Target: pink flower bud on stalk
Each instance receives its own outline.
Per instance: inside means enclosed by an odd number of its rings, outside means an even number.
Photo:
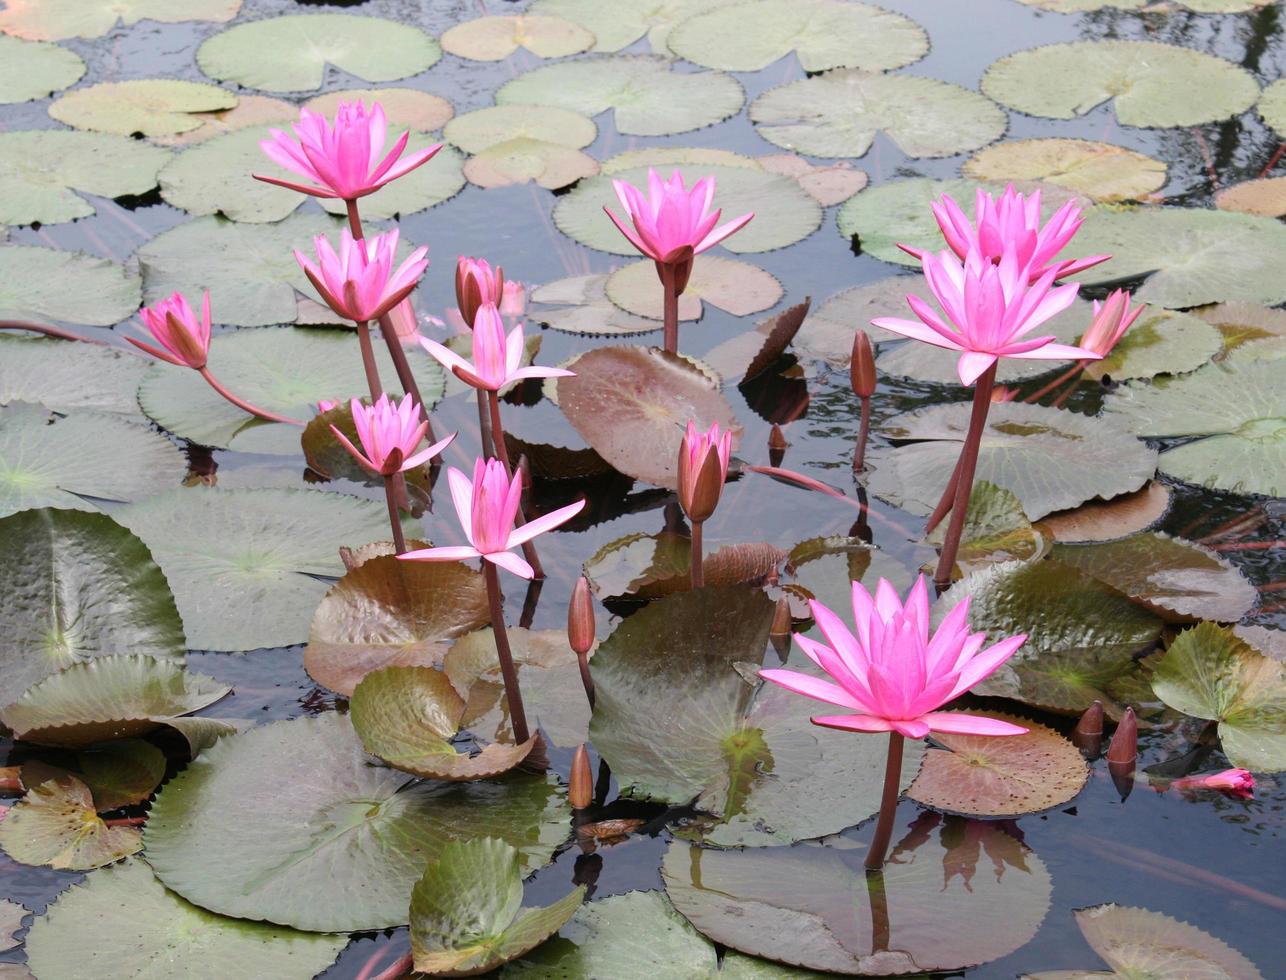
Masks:
[[[720,431],[719,423],[714,423],[706,433],[699,433],[694,423],[690,420],[680,446],[678,464],[678,500],[684,512],[692,523],[691,550],[691,584],[694,589],[703,586],[702,525],[715,511],[726,479],[731,450],[731,431]]]
[[[571,806],[577,810],[584,809],[590,805],[593,799],[593,777],[588,754],[585,745],[581,743],[576,750],[572,761],[569,780],[568,797]]]
[[[317,264],[296,249],[294,253],[299,265],[325,302],[339,315],[360,324],[376,320],[403,301],[415,287],[419,278],[428,266],[427,247],[419,247],[395,269],[394,264],[399,235],[396,229],[381,235],[355,240],[348,229],[342,229],[338,253],[324,235],[314,238]]]
[[[1108,355],[1143,311],[1142,305],[1132,310],[1129,307],[1131,296],[1128,291],[1118,289],[1112,292],[1104,302],[1093,301],[1093,319],[1090,326],[1080,339],[1079,346],[1096,354],[1101,358]]]
[[[357,449],[335,425],[329,426],[337,439],[362,467],[373,475],[386,477],[415,468],[436,456],[455,438],[454,434],[420,451],[416,451],[428,428],[427,422],[422,421],[419,406],[408,393],[398,404],[393,402],[384,394],[371,406],[364,405],[359,399],[351,399],[350,406],[361,449]]]
[[[1137,738],[1138,728],[1136,716],[1132,707],[1127,707],[1111,739],[1106,755],[1109,773],[1123,801],[1127,798],[1133,788],[1137,756]]]
[[[569,645],[577,655],[583,684],[592,709],[595,701],[594,686],[588,663],[588,655],[594,644],[596,636],[596,623],[589,580],[583,575],[578,578],[573,590],[568,609],[567,629]]]
[[[859,433],[853,460],[853,471],[860,472],[864,467],[864,455],[869,432],[870,412],[870,400],[875,391],[877,382],[874,350],[869,337],[864,330],[858,329],[855,333],[850,363],[850,379],[852,390],[860,398],[861,408]]]
[[[504,297],[505,282],[502,269],[498,266],[493,269],[485,260],[462,256],[458,259],[455,277],[455,288],[458,310],[465,323],[472,329],[478,309],[485,304],[500,306]]]
[[[1183,777],[1172,781],[1168,788],[1190,791],[1207,790],[1218,791],[1237,798],[1249,799],[1254,797],[1254,777],[1247,769],[1233,768],[1216,773]]]

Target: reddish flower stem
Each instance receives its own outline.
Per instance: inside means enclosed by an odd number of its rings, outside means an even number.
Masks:
[[[951,509],[954,501],[959,478],[959,474],[961,466],[961,459],[959,456],[939,502],[927,520],[924,533],[926,536],[931,533]]]
[[[403,478],[401,472],[384,476],[383,481],[388,512],[396,554],[401,555],[406,552],[407,548],[401,523],[397,500],[397,482]]]
[[[1266,165],[1260,173],[1259,178],[1264,178],[1278,163],[1286,152],[1286,142],[1282,142],[1278,147]]]
[[[227,400],[249,414],[261,419],[274,422],[280,422],[300,427],[306,425],[303,421],[261,409],[241,399],[233,394],[214,377],[207,366],[200,369],[199,373],[215,391]]]
[[[1058,377],[1022,400],[1027,404],[1033,404],[1068,380],[1076,376],[1085,369],[1086,362],[1078,361]]]
[[[702,531],[704,522],[694,521],[691,528],[691,551],[690,584],[693,589],[704,587]]]
[[[517,675],[507,635],[504,617],[503,602],[496,565],[484,558],[482,562],[489,602],[491,624],[500,665],[515,743],[520,744],[528,741],[529,733]]]
[[[853,472],[861,472],[864,468],[864,458],[869,432],[871,405],[871,399],[864,396],[861,400],[860,425],[853,461]]]
[[[413,955],[409,952],[398,958],[386,968],[378,973],[373,972],[383,957],[385,948],[376,951],[362,968],[355,980],[398,980],[413,970]]]
[[[899,732],[890,731],[885,776],[880,809],[876,829],[864,865],[869,872],[882,868],[892,833],[898,798],[904,743],[904,738]]]
[[[488,393],[483,389],[476,389],[480,434],[480,440],[484,457],[498,457],[492,437],[488,402]]]
[[[951,516],[935,576],[935,585],[944,589],[950,582],[966,516],[976,468],[980,444],[991,402],[991,395],[996,373],[996,363],[993,363],[976,382],[969,428],[962,449],[956,476],[956,484]]]
[[[373,348],[370,337],[369,324],[365,321],[356,323],[364,369],[372,402],[378,400],[383,393],[383,389],[374,357]]]
[[[491,436],[497,459],[502,463],[507,477],[512,481],[513,471],[507,450],[500,413],[498,392],[490,390],[487,394],[490,407],[491,428]],[[544,579],[545,575],[533,542],[528,540],[521,547],[525,559],[532,568],[537,579]],[[515,515],[515,526],[520,527],[526,524],[525,508],[521,503]]]
[[[142,826],[147,820],[147,816],[135,816],[133,817],[125,817],[110,819],[103,821],[106,826],[111,827]]]
[[[1190,130],[1196,141],[1205,166],[1207,175],[1211,185],[1211,189],[1217,192],[1220,188],[1220,184],[1209,145],[1199,127],[1193,126]]]
[[[1286,541],[1236,542],[1210,545],[1210,550],[1221,553],[1228,552],[1271,550],[1286,548]]]
[[[679,295],[672,272],[662,277],[664,293],[664,309],[663,342],[664,350],[670,353],[677,353],[678,331],[678,303]]]
[[[73,340],[108,347],[138,356],[147,356],[131,347],[120,347],[100,339],[84,336],[52,326],[27,321],[15,320],[0,320],[0,329],[20,330],[34,332],[58,339]]]

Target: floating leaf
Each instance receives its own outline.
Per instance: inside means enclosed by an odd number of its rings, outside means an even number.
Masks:
[[[703,934],[722,945],[792,965],[849,974],[885,974],[958,969],[999,958],[1023,946],[1037,931],[1048,909],[1053,884],[1041,860],[1000,825],[923,813],[877,875],[869,874],[861,867],[865,849],[808,844],[798,846],[716,851],[675,842],[668,849],[661,868],[667,894],[680,912]]]
[[[690,419],[703,431],[715,422],[733,431],[734,449],[742,431],[732,409],[711,379],[684,358],[653,348],[619,346],[592,349],[574,360],[575,377],[560,378],[557,387],[560,406],[574,428],[601,456],[620,471],[641,481],[673,489],[677,487],[677,460],[684,427]]]
[[[1192,315],[1148,306],[1105,359],[1088,363],[1085,370],[1086,376],[1093,379],[1108,377],[1115,381],[1152,377],[1159,374],[1177,374],[1194,370],[1206,363],[1223,348],[1223,338],[1218,330]]]
[[[81,778],[92,792],[95,808],[100,811],[109,811],[141,803],[147,800],[164,778],[167,770],[167,761],[163,752],[150,743],[139,739],[123,739],[91,747],[78,753],[77,760],[81,771]]]
[[[529,297],[532,303],[557,308],[529,310],[529,317],[554,329],[571,333],[599,335],[623,335],[649,332],[660,329],[655,321],[637,318],[627,314],[607,299],[605,288],[608,275],[595,274],[568,278],[538,287],[531,292]]]
[[[599,173],[597,160],[580,150],[559,144],[524,137],[520,137],[490,146],[464,163],[463,174],[472,183],[485,189],[534,181],[544,189],[555,190]]]
[[[430,863],[411,892],[410,935],[415,970],[431,974],[474,975],[491,970],[534,949],[561,928],[580,907],[586,891],[583,884],[554,904],[541,908],[522,908],[523,890],[518,850],[493,836],[447,843]]]
[[[324,83],[328,64],[369,82],[386,82],[417,74],[435,64],[441,57],[441,48],[434,39],[414,26],[374,17],[338,14],[302,14],[279,16],[240,24],[206,40],[196,51],[197,64],[210,77],[268,91],[295,92],[317,89]]]
[[[605,598],[621,597],[630,599],[649,600],[690,589],[691,538],[671,531],[653,535],[638,533],[626,535],[605,545],[584,563],[584,571],[595,593]],[[706,584],[717,586],[757,584],[774,573],[787,557],[787,553],[768,543],[745,543],[725,546],[704,556],[703,569]]]
[[[1184,47],[1145,41],[1105,40],[1054,44],[1018,52],[997,60],[982,77],[981,87],[988,96],[1003,104],[1030,115],[1064,119],[1084,115],[1103,103],[1113,101],[1117,120],[1124,125],[1150,127],[1192,126],[1235,117],[1250,107],[1259,96],[1258,85],[1251,73],[1224,59]]]
[[[584,51],[595,45],[595,35],[573,21],[553,16],[519,15],[515,16],[486,16],[457,24],[442,35],[441,43],[444,50],[459,57],[480,61],[501,61],[522,48],[541,58],[559,58]]]
[[[531,104],[571,109],[589,118],[613,109],[616,130],[623,135],[666,135],[703,128],[734,115],[743,107],[744,93],[740,84],[730,76],[715,72],[673,72],[670,59],[645,55],[624,55],[546,65],[524,74],[502,85],[495,95],[496,105]]]
[[[1218,192],[1215,197],[1215,206],[1221,210],[1278,218],[1286,214],[1286,176],[1245,181],[1229,186]]]
[[[1121,10],[1155,10],[1164,13],[1175,7],[1208,13],[1230,13],[1247,11],[1270,4],[1275,0],[1168,0],[1166,7],[1158,7],[1155,0],[1018,0],[1023,3],[1040,9],[1062,13],[1071,13],[1095,11],[1108,7]]]
[[[854,168],[848,161],[840,161],[824,166],[814,166],[801,156],[789,153],[758,156],[755,161],[762,169],[794,178],[806,192],[824,207],[841,203],[867,186],[870,178],[865,172]]]
[[[1278,80],[1267,86],[1263,91],[1256,109],[1268,126],[1279,134],[1286,135],[1286,80]]]
[[[77,54],[58,45],[26,40],[0,33],[0,104],[18,103],[43,98],[78,81],[86,71],[85,63]],[[0,20],[5,15],[0,11]]]
[[[771,143],[796,152],[825,157],[860,157],[866,154],[878,132],[883,132],[903,153],[912,158],[943,157],[978,149],[1003,135],[1008,121],[1004,112],[980,94],[939,80],[902,74],[873,74],[853,69],[838,69],[786,84],[759,95],[750,107],[750,117],[760,135]]]
[[[784,292],[780,282],[768,272],[751,264],[717,256],[699,255],[693,263],[691,277],[678,302],[679,320],[698,320],[704,316],[704,302],[735,316],[746,316],[774,306],[781,298]],[[627,312],[657,320],[662,319],[664,291],[652,260],[644,259],[618,269],[608,277],[605,286],[607,298]]]
[[[841,67],[877,71],[896,69],[920,59],[928,50],[928,39],[923,29],[909,18],[867,4],[832,0],[755,0],[730,7],[718,7],[685,20],[668,35],[667,44],[676,55],[706,67],[730,71],[758,71],[794,52],[805,72],[813,73]]]
[[[667,38],[674,26],[695,15],[716,7],[738,2],[738,0],[535,0],[528,9],[529,13],[562,17],[580,24],[594,34],[597,42],[593,50],[600,52],[616,52],[647,36],[651,50],[658,54],[668,54]]]
[[[31,914],[29,910],[17,903],[7,900],[0,900],[0,951],[11,949],[20,944],[15,938],[15,934],[20,930],[22,921],[27,915]]]
[[[1101,202],[1143,199],[1162,188],[1168,176],[1165,163],[1141,153],[1112,144],[1078,139],[1042,138],[1006,141],[981,150],[961,167],[964,176],[978,181],[1042,181]]]
[[[596,139],[597,127],[592,120],[577,112],[552,106],[532,105],[498,105],[457,116],[444,129],[444,137],[466,153],[479,153],[497,144],[524,137],[579,149],[589,146]]]
[[[41,404],[46,408],[63,413],[81,409],[135,416],[139,410],[135,392],[149,364],[148,359],[97,345],[69,342],[53,338],[0,335],[0,406],[22,401]]]
[[[72,127],[127,136],[139,133],[145,136],[169,135],[195,129],[201,125],[201,120],[194,113],[223,111],[233,108],[238,100],[234,94],[214,85],[173,79],[133,79],[120,82],[103,82],[80,88],[57,99],[49,108],[49,116]]]
[[[337,90],[313,97],[304,103],[304,107],[328,117],[334,117],[341,102],[364,101],[368,106],[377,101],[384,110],[390,126],[396,130],[409,129],[424,133],[438,131],[452,118],[454,111],[449,101],[440,96],[409,87],[389,87],[385,88],[361,88]]]
[[[114,415],[83,411],[52,417],[45,408],[16,402],[0,410],[0,517],[36,507],[55,507],[78,510],[98,510],[95,500],[130,501],[179,485],[184,469],[181,456],[169,441],[143,426]]]
[[[178,7],[168,0],[23,0],[6,0],[6,6],[0,13],[0,31],[21,37],[43,40],[61,40],[76,37],[93,38],[105,35],[120,22],[130,27],[144,18],[169,24],[195,20],[225,22],[236,16],[242,5],[242,0],[189,0]]]
[[[148,545],[172,586],[190,648],[216,650],[245,650],[304,642],[310,618],[327,590],[326,577],[339,577],[345,571],[338,554],[339,545],[357,546],[388,535],[385,505],[340,494],[306,490],[189,488],[157,496],[119,511],[116,516]]]
[[[1156,466],[1156,452],[1105,420],[1042,406],[1011,402],[991,405],[978,456],[976,479],[985,480],[1016,495],[1029,519],[1036,520],[1051,512],[1072,507],[1092,498],[1108,498],[1140,488],[1152,475]],[[867,485],[871,492],[919,514],[930,514],[950,477],[968,428],[969,405],[961,403],[934,406],[892,418],[880,430],[890,440],[915,440],[899,447],[874,447],[867,456],[874,471]]]
[[[51,321],[110,326],[130,315],[139,307],[140,285],[137,274],[114,262],[82,253],[19,245],[0,246],[0,318]],[[59,283],[59,289],[49,289],[49,283]]]
[[[1074,510],[1063,511],[1045,516],[1040,523],[1058,542],[1077,543],[1112,540],[1146,529],[1156,524],[1168,511],[1171,500],[1170,490],[1162,483],[1152,480],[1142,489],[1130,494],[1124,494],[1105,502],[1091,501]]]
[[[0,612],[0,705],[9,704],[34,684],[66,666],[98,657],[126,653],[181,660],[185,652],[183,631],[167,581],[140,540],[105,515],[69,510],[31,509],[0,520],[0,547],[7,559],[0,567],[0,593],[8,597]]]
[[[887,553],[855,537],[828,536],[808,539],[800,542],[788,554],[787,569],[794,578],[796,585],[806,593],[805,598],[813,598],[832,609],[841,609],[851,606],[851,583],[863,580],[872,591],[880,578],[888,579],[899,592],[905,592],[912,585],[914,576],[907,568]]]
[[[274,977],[283,980],[303,980],[327,969],[348,942],[348,936],[301,933],[276,926],[226,918],[190,904],[165,889],[142,861],[132,860],[92,875],[61,894],[31,926],[26,945],[29,963],[39,976],[78,980],[93,980],[106,976],[145,976],[159,969],[195,980],[212,980],[232,976]]]
[[[1286,771],[1286,663],[1265,656],[1227,629],[1211,623],[1201,623],[1177,636],[1157,665],[1151,682],[1156,695],[1170,707],[1196,717],[1218,721],[1223,751],[1233,765],[1268,772]]]
[[[623,151],[603,161],[602,172],[609,175],[618,175],[627,171],[637,170],[645,174],[646,168],[651,167],[660,170],[678,167],[706,168],[713,166],[752,169],[770,169],[762,166],[756,158],[722,149],[709,147],[684,147],[664,144]]]
[[[192,118],[201,125],[182,133],[153,137],[151,142],[170,147],[184,147],[204,142],[217,136],[251,127],[270,123],[280,127],[298,121],[299,108],[293,103],[270,97],[251,94],[242,94],[233,108],[220,111],[192,114]]]
[[[420,870],[451,841],[489,835],[500,837],[519,849],[521,866],[527,873],[544,864],[565,836],[570,812],[553,777],[513,774],[500,781],[463,783],[420,781],[395,770],[371,765],[347,717],[329,712],[318,717],[276,722],[219,741],[164,787],[153,806],[145,831],[148,859],[160,879],[174,891],[212,911],[325,932],[360,931],[388,928],[408,922],[408,903]]]
[[[908,311],[906,296],[910,294],[928,295],[926,280],[918,275],[888,277],[843,290],[812,309],[794,340],[794,348],[800,353],[823,360],[838,370],[849,369],[855,331],[860,328],[867,332],[874,344],[902,338],[869,323],[873,318],[884,316],[905,316]]]
[[[966,711],[966,714],[1005,720],[1029,729],[1026,734],[998,738],[974,735],[936,734],[932,737],[943,749],[928,751],[907,796],[923,805],[950,812],[989,817],[1016,816],[1052,808],[1073,800],[1084,786],[1090,773],[1079,750],[1058,732],[1025,718],[992,712]]]
[[[1010,492],[985,481],[974,481],[968,504],[966,518],[962,529],[957,560],[962,568],[1008,560],[1028,561],[1042,556],[1049,546],[1045,535],[1028,520],[1017,497]],[[946,526],[940,524],[930,539],[936,544],[942,544]]]
[[[727,381],[738,379],[748,382],[763,374],[783,355],[802,325],[809,310],[809,298],[756,324],[754,329],[735,336],[704,355],[703,361]]]
[[[8,811],[0,825],[0,845],[10,858],[23,864],[81,871],[102,867],[141,850],[144,844],[139,831],[132,827],[108,827],[97,815],[89,788],[74,776],[65,773],[30,787],[24,797]]]

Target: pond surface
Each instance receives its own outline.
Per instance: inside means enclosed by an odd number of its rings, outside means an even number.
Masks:
[[[1064,805],[1002,823],[1043,862],[1053,886],[1048,909],[1032,939],[1012,953],[954,975],[991,979],[1050,970],[1102,969],[1078,928],[1072,910],[1108,903],[1146,908],[1198,926],[1235,948],[1271,977],[1281,959],[1286,895],[1281,879],[1286,798],[1280,774],[1258,773],[1254,800],[1154,791],[1144,773],[1152,766],[1170,776],[1227,767],[1211,724],[1167,710],[1140,731],[1137,782],[1125,800],[1100,759],[1080,794]],[[1229,14],[1199,14],[1176,4],[1064,14],[1006,0],[884,0],[882,5],[919,23],[931,42],[927,55],[901,71],[977,90],[988,67],[1010,53],[1059,42],[1114,40],[1161,42],[1217,56],[1245,69],[1263,87],[1279,79],[1286,56],[1286,24],[1277,3]],[[532,183],[484,189],[469,183],[443,203],[396,219],[405,239],[429,246],[431,263],[414,300],[422,316],[444,317],[452,305],[455,256],[482,256],[530,286],[613,270],[632,260],[587,247],[558,231],[553,209],[577,190],[548,191]],[[1159,129],[1122,125],[1106,103],[1068,120],[1007,111],[1004,140],[1057,137],[1107,142],[1165,163],[1165,182],[1147,197],[1155,205],[1213,209],[1216,192],[1247,180],[1286,173],[1277,162],[1281,139],[1252,108],[1227,120]],[[857,497],[850,463],[860,404],[850,389],[846,366],[798,349],[757,384],[722,388],[743,430],[736,455],[748,464],[767,465],[771,423],[780,422],[789,444],[781,464]],[[902,571],[933,564],[933,550],[921,541],[923,514],[864,493],[870,515],[856,531],[852,506],[747,472],[729,484],[705,532],[707,553],[725,545],[761,540],[785,549],[810,538],[862,535]],[[563,629],[570,592],[583,563],[623,536],[675,529],[672,493],[622,478],[538,481],[534,497],[542,512],[589,494],[586,515],[539,541],[548,579],[532,601],[511,577],[506,583],[509,619],[536,629]],[[1242,623],[1284,629],[1286,509],[1281,498],[1202,488],[1161,474],[1171,505],[1153,530],[1211,545],[1260,592]],[[708,301],[700,321],[681,325],[680,350],[699,360],[769,316],[811,297],[814,310],[839,292],[909,270],[863,252],[860,240],[837,231],[838,204],[827,204],[818,228],[787,247],[731,256],[772,274],[783,294],[759,313],[736,317]],[[234,689],[202,715],[261,723],[348,709],[348,702],[308,677],[299,644],[244,653],[191,651],[187,667]],[[607,814],[646,817],[644,831],[586,857],[575,845],[564,847],[527,882],[526,904],[547,905],[565,895],[570,881],[590,883],[592,899],[663,886],[660,863],[689,810],[622,802]],[[145,242],[195,219],[152,191],[115,200],[83,194],[97,213],[79,220],[9,227],[7,243],[81,252],[128,265]],[[137,78],[208,80],[196,66],[196,47],[229,24],[143,21],[92,39],[62,40],[89,66],[78,86]],[[303,456],[202,449],[170,435],[198,473],[225,486],[323,488],[383,502],[379,486],[306,477]],[[436,38],[464,19],[520,11],[524,3],[376,0],[331,7],[287,0],[246,0],[235,23],[299,11],[360,14],[418,26]],[[501,62],[483,63],[448,54],[426,71],[387,84],[433,93],[448,101],[457,116],[491,105],[498,87],[543,63],[522,49]],[[744,108],[724,121],[677,135],[642,137],[617,132],[610,112],[596,116],[597,136],[583,151],[600,162],[624,152],[662,146],[704,147],[753,156],[784,152],[760,136]],[[870,177],[854,201],[898,180],[958,178],[972,151],[939,158],[910,158],[881,132],[865,155],[849,162]],[[873,404],[872,453],[894,444],[880,429],[901,412],[968,399],[965,388],[882,373]],[[530,385],[505,411],[508,430],[525,443],[582,448],[584,441],[551,401]],[[3,896],[39,913],[81,874],[29,867],[0,854]],[[358,978],[382,949],[381,969],[408,949],[407,929],[359,934],[323,977]],[[472,397],[455,390],[433,409],[436,432],[460,431],[445,462],[466,468],[477,451],[477,420]],[[659,343],[659,334],[595,337],[541,328],[538,363],[555,366],[598,344]],[[807,75],[793,53],[756,72],[731,72],[752,100]],[[61,127],[48,113],[51,98],[0,106],[0,134]],[[443,546],[463,543],[441,482],[419,535]],[[1022,715],[1069,734],[1076,713],[1054,714],[998,697],[973,706]],[[1072,411],[1096,414],[1116,385],[1084,382],[1065,404]],[[295,101],[368,83],[330,66],[321,89],[281,96]],[[924,824],[927,809],[903,797],[894,840]],[[6,766],[46,757],[46,749],[5,740]],[[616,603],[599,611],[598,636],[604,638],[633,607]],[[553,768],[566,779],[574,743],[551,748]],[[985,855],[976,871],[981,902],[992,863]],[[969,861],[960,852],[943,858],[945,889],[952,862]],[[1055,376],[1022,382],[1020,399]],[[133,316],[114,329],[141,336]],[[69,325],[80,333],[106,336],[110,329]],[[1085,295],[1102,299],[1108,284],[1096,282]],[[0,955],[2,961],[23,962],[21,948]],[[864,841],[870,821],[845,836]],[[107,500],[98,506],[110,515],[124,506]],[[541,322],[538,306],[527,317],[529,327]],[[323,214],[310,199],[300,213]],[[647,53],[646,39],[626,50]],[[582,697],[574,680],[565,697]]]

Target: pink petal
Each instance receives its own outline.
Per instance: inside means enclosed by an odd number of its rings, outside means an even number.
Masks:
[[[253,174],[254,179],[276,185],[321,198],[336,198],[336,194],[328,189],[316,186],[303,184],[279,178],[257,174]]]
[[[852,697],[841,686],[798,672],[779,669],[759,670],[759,676],[788,690],[822,702],[839,705],[861,711],[865,710],[866,706]]]
[[[957,372],[962,384],[969,386],[974,384],[982,374],[988,370],[998,359],[994,354],[978,351],[964,351],[957,362]]]
[[[870,320],[873,325],[897,334],[947,349],[957,351],[962,349],[959,345],[948,340],[922,323],[898,318],[882,317]]]
[[[569,520],[584,508],[586,501],[580,500],[535,519],[512,531],[508,537],[508,547],[517,547],[538,535],[562,524]]]
[[[437,547],[412,551],[403,554],[397,557],[403,560],[426,561],[454,561],[480,557],[480,553],[471,547],[461,546],[451,546],[447,547]]]
[[[524,579],[533,579],[535,574],[534,569],[519,555],[506,551],[488,553],[482,557]]]
[[[473,364],[466,360],[458,354],[442,344],[429,338],[419,337],[419,342],[426,351],[448,369],[454,372],[458,369],[463,370],[472,374]]]
[[[1025,734],[1028,729],[1001,720],[954,712],[933,712],[923,716],[922,720],[926,723],[931,731],[952,734],[963,734],[993,736],[1001,736]]]
[[[447,477],[453,503],[459,521],[470,544],[474,543],[471,530],[472,524],[472,507],[474,488],[473,484],[463,472],[453,467],[448,467]]]
[[[824,727],[868,733],[874,733],[885,732],[893,730],[893,724],[885,719],[868,715],[854,714],[848,715],[815,716],[811,718],[812,723]]]
[[[694,254],[698,254],[712,247],[738,231],[754,218],[755,213],[751,212],[725,223],[709,232],[694,248]]]

